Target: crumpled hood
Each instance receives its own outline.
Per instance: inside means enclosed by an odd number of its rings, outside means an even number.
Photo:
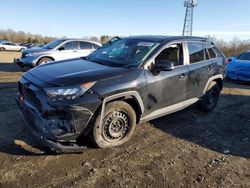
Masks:
[[[38,79],[50,84],[61,86],[75,85],[87,82],[100,80],[102,79],[114,77],[121,77],[123,72],[127,71],[127,69],[123,68],[110,67],[81,59],[81,58],[74,59],[54,62],[42,65],[28,71],[27,74],[30,74]]]

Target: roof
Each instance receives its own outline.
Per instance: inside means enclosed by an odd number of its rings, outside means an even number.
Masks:
[[[168,40],[189,40],[187,39],[192,40],[205,40],[207,39],[202,37],[186,36],[171,36],[155,35],[143,35],[139,36],[130,36],[126,38],[128,38],[140,40],[144,40],[152,42],[162,42]]]
[[[71,40],[81,41],[95,43],[93,44],[101,45],[99,42],[93,41],[87,39],[73,38],[59,38],[55,40],[60,40],[64,41]]]

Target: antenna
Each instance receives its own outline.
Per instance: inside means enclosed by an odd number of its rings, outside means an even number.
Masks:
[[[197,0],[186,0],[184,4],[184,7],[186,7],[185,19],[184,21],[183,32],[183,36],[192,36],[193,24],[193,11],[194,7],[198,6],[198,4]]]

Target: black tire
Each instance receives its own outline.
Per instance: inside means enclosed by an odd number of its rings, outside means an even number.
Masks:
[[[37,63],[37,67],[39,65],[53,61],[52,59],[48,57],[43,57],[45,58],[41,58]]]
[[[23,48],[22,48],[18,51],[20,52],[25,49]]]
[[[114,147],[122,144],[128,141],[131,137],[133,133],[136,126],[136,116],[135,112],[131,106],[125,102],[121,101],[117,101],[107,104],[106,106],[103,117],[103,121],[101,125],[100,124],[100,119],[101,114],[98,115],[92,129],[92,133],[91,137],[94,143],[97,147],[104,148]]]
[[[27,66],[24,66],[23,69],[24,73],[25,72],[29,70],[31,69]]]
[[[218,102],[221,89],[217,82],[213,81],[209,84],[209,85],[206,92],[202,98],[199,104],[199,106],[202,111],[209,112],[213,110],[216,106]]]
[[[5,51],[5,48],[1,47],[0,46],[0,51]]]

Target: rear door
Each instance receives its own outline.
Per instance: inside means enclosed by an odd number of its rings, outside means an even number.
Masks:
[[[89,42],[81,41],[78,43],[80,44],[80,48],[79,53],[78,51],[79,56],[83,56],[83,57],[88,55],[94,51],[95,50],[93,44]]]
[[[216,54],[212,54],[212,51],[211,53],[212,57],[210,57],[210,56],[207,49],[206,48],[208,44],[200,41],[187,41],[186,46],[188,51],[189,59],[187,67],[188,67],[188,71],[187,92],[187,99],[198,98],[200,98],[202,95],[209,78],[214,75],[214,67],[216,63]]]
[[[19,51],[20,49],[18,45],[14,43],[10,43],[10,47],[12,51]]]

